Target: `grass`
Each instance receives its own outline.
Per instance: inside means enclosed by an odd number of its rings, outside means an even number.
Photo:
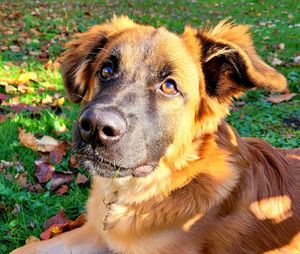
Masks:
[[[76,32],[84,31],[91,25],[100,23],[115,14],[125,14],[139,22],[158,26],[163,25],[175,32],[182,32],[185,23],[198,26],[206,22],[212,23],[227,17],[233,18],[238,23],[246,23],[251,25],[255,44],[260,55],[266,60],[272,54],[288,64],[277,69],[288,78],[291,91],[299,94],[291,100],[274,106],[266,100],[267,92],[258,90],[250,91],[237,102],[236,106],[228,120],[242,136],[250,136],[262,138],[275,146],[287,148],[299,146],[300,142],[299,122],[300,118],[300,67],[292,64],[298,50],[299,55],[299,35],[300,7],[297,0],[281,1],[167,1],[113,1],[109,2],[92,0],[86,1],[9,1],[5,0],[0,3],[0,78],[16,79],[21,73],[34,72],[38,75],[38,82],[29,84],[34,88],[34,93],[22,94],[9,94],[8,101],[16,100],[29,104],[57,93],[64,93],[60,71],[46,70],[43,66],[50,58],[53,62],[62,52],[64,43]],[[72,182],[67,193],[61,196],[46,190],[41,193],[29,192],[20,186],[16,180],[17,167],[10,167],[5,173],[0,171],[0,253],[6,253],[23,244],[30,235],[38,236],[42,231],[42,225],[50,216],[54,215],[63,207],[70,218],[74,218],[84,211],[84,204],[87,197],[88,187],[80,187]],[[18,127],[39,136],[49,135],[62,140],[71,140],[72,127],[79,109],[67,102],[62,106],[62,113],[58,114],[51,108],[45,109],[38,115],[24,111],[17,113],[11,118],[0,123],[0,160],[13,161],[21,161],[27,173],[27,180],[32,183],[36,182],[34,161],[41,156],[22,146],[18,140]],[[70,151],[61,163],[54,166],[58,170],[67,170]],[[52,132],[57,126],[64,124],[68,127],[68,132],[57,135]],[[0,113],[5,114],[12,112],[10,107],[0,105]],[[272,45],[284,42],[285,46],[283,50],[273,49]],[[55,92],[48,89],[50,85],[56,85]],[[45,92],[37,93],[39,87],[45,87]],[[13,51],[9,46],[18,46],[20,50]],[[4,86],[0,86],[0,93],[5,93]]]

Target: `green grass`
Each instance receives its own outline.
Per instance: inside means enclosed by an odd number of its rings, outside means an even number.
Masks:
[[[281,1],[184,1],[155,1],[113,1],[108,4],[104,1],[40,1],[4,1],[0,2],[0,46],[19,45],[20,52],[13,52],[9,49],[0,51],[0,78],[16,78],[23,72],[34,71],[38,76],[38,82],[30,84],[35,88],[35,93],[19,95],[19,102],[32,104],[32,100],[41,99],[56,93],[63,93],[63,88],[60,71],[45,70],[43,66],[46,58],[39,58],[45,51],[47,59],[55,60],[62,51],[64,43],[76,32],[84,31],[91,25],[100,23],[115,14],[125,14],[139,22],[158,26],[162,25],[175,32],[182,32],[185,24],[197,26],[207,23],[215,23],[219,20],[229,17],[240,23],[246,23],[251,25],[255,44],[260,55],[266,60],[271,53],[291,66],[277,68],[288,78],[291,91],[300,94],[300,67],[291,64],[299,49],[299,28],[294,25],[300,23],[300,7],[297,0]],[[38,236],[42,231],[42,223],[63,208],[69,217],[74,218],[84,211],[84,204],[87,197],[88,187],[79,187],[72,181],[69,191],[61,197],[48,191],[41,193],[29,192],[21,188],[14,179],[18,169],[13,167],[7,170],[12,179],[7,179],[0,170],[0,253],[6,253],[23,244],[30,235]],[[299,146],[300,142],[299,122],[300,118],[300,96],[298,95],[290,101],[275,105],[266,100],[267,92],[256,90],[249,92],[240,99],[247,103],[234,110],[228,120],[242,136],[250,136],[262,138],[275,146],[287,148]],[[34,161],[41,156],[19,144],[18,137],[18,128],[22,128],[39,136],[49,135],[59,139],[71,140],[72,127],[79,109],[66,102],[62,108],[62,114],[55,114],[53,110],[47,108],[37,115],[23,111],[0,124],[0,160],[13,161],[22,161],[29,182],[36,182]],[[57,124],[65,124],[70,131],[57,136],[52,131]],[[54,166],[58,170],[68,170],[68,162],[70,151],[62,163]],[[272,44],[285,43],[284,50],[274,50]],[[0,105],[0,111],[6,114],[12,111],[7,107]],[[57,87],[56,91],[51,91],[47,88],[50,83]],[[20,213],[12,212],[17,203],[20,207]],[[46,87],[45,91],[40,94],[36,92],[39,87]],[[298,120],[298,126],[290,124],[291,119]],[[5,93],[4,87],[0,85],[0,93]],[[9,95],[9,102],[17,95]]]

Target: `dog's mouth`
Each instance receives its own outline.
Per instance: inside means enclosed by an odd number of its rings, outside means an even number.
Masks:
[[[152,172],[156,165],[152,164],[144,164],[129,168],[124,167],[120,166],[113,162],[96,155],[93,156],[80,153],[80,164],[85,168],[90,171],[91,174],[105,177],[110,178],[115,178],[129,176],[141,177],[146,176]]]

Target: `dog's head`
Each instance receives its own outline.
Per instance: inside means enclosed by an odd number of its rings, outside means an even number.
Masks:
[[[230,101],[248,88],[263,87],[272,90],[283,90],[287,84],[285,78],[263,62],[256,54],[246,26],[235,26],[227,22],[222,22],[214,28],[197,30],[187,27],[182,35],[177,35],[162,28],[156,29],[150,26],[138,25],[126,17],[118,17],[106,24],[92,27],[89,31],[79,34],[77,39],[68,43],[63,63],[63,79],[69,97],[73,102],[82,103],[82,111],[75,128],[75,145],[82,157],[85,166],[96,174],[108,177],[129,176],[144,176],[152,172],[162,159],[173,161],[171,167],[179,168],[192,157],[197,149],[194,144],[205,134],[214,132],[220,122],[227,114]]]

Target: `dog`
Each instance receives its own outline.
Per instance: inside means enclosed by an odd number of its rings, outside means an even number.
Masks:
[[[87,221],[82,227],[62,234],[48,240],[30,244],[18,249],[12,253],[128,253],[132,254],[207,253],[217,254],[236,253],[300,253],[300,149],[285,150],[274,148],[262,140],[251,138],[241,138],[225,120],[233,99],[252,88],[262,88],[274,91],[281,91],[287,87],[286,78],[265,63],[256,53],[249,32],[249,27],[245,25],[236,25],[228,21],[222,21],[214,27],[195,28],[187,26],[182,34],[178,35],[164,29],[138,24],[125,16],[119,16],[101,25],[92,27],[67,44],[62,67],[65,88],[71,101],[82,104],[82,111],[75,125],[74,146],[81,158],[83,166],[93,175],[92,188],[87,205]]]

